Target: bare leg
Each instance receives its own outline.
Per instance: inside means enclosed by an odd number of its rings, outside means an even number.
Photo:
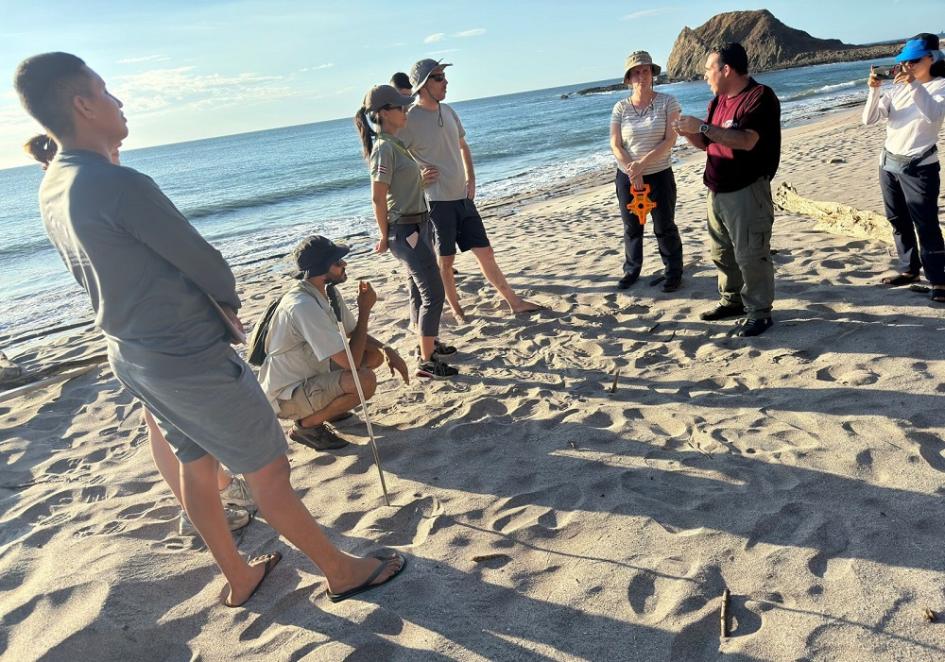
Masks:
[[[490,247],[472,248],[474,254],[478,261],[483,274],[505,300],[513,313],[529,312],[542,309],[540,305],[523,299],[514,292],[496,262],[493,249]]]
[[[290,483],[290,468],[287,458],[283,456],[257,471],[244,476],[264,517],[273,528],[309,557],[325,575],[330,590],[336,594],[361,585],[375,569],[384,564],[388,566],[374,582],[382,583],[400,568],[400,560],[381,561],[371,558],[361,558],[350,555],[336,548],[330,541],[293,490]],[[241,595],[237,594],[233,601],[238,601]]]
[[[209,549],[215,561],[228,581],[230,588],[229,602],[237,604],[243,602],[262,578],[264,569],[261,565],[249,566],[237,550],[225,518],[223,508],[216,486],[217,459],[210,455],[205,455],[196,461],[180,464],[180,483],[182,499],[187,514]]]
[[[456,288],[453,266],[455,255],[438,256],[438,263],[444,287],[445,297],[454,315],[459,322],[465,323],[467,320],[459,303],[458,294]]]
[[[180,463],[149,410],[144,408],[144,419],[148,429],[151,453],[154,462],[160,473],[178,501],[182,504],[180,485]],[[232,479],[232,475],[227,472],[222,466],[218,464],[217,477],[217,484],[218,490],[222,490],[228,486]]]
[[[360,399],[357,392],[352,373],[348,371],[344,371],[341,376],[341,384],[344,394],[331,402],[324,408],[300,420],[300,425],[304,428],[315,427],[352,409],[360,404]],[[358,372],[365,398],[370,399],[374,394],[376,387],[376,377],[370,368],[360,368]]]

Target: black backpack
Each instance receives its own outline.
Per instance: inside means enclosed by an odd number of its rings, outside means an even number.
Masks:
[[[264,312],[254,327],[247,341],[246,360],[252,365],[258,367],[262,365],[267,355],[266,345],[270,324],[275,311],[285,294],[284,293],[272,298],[268,303]]]

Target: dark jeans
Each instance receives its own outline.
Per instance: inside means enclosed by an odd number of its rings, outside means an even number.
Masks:
[[[927,279],[935,286],[945,285],[945,244],[939,222],[938,198],[940,189],[940,164],[935,163],[913,169],[915,174],[892,173],[880,168],[880,179],[886,216],[892,227],[899,260],[899,272],[918,275],[923,267]]]
[[[644,183],[651,185],[650,198],[657,205],[652,211],[649,217],[653,227],[664,269],[664,273],[667,279],[679,278],[682,274],[683,262],[683,250],[678,230],[674,220],[677,190],[672,168],[668,168],[660,172],[643,176]],[[615,179],[616,191],[624,226],[624,240],[625,256],[624,271],[626,275],[639,276],[643,261],[643,228],[637,217],[628,210],[626,205],[632,201],[629,177],[618,168]]]
[[[444,289],[436,257],[432,247],[431,224],[427,222],[422,224],[396,225],[389,226],[389,249],[394,256],[405,265],[407,272],[411,321],[418,327],[422,336],[436,337],[439,333],[440,320],[444,301]],[[414,235],[416,240],[412,248],[410,244]]]

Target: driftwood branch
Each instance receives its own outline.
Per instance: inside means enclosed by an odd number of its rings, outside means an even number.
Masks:
[[[860,210],[840,203],[825,201],[815,201],[801,196],[792,184],[784,182],[776,190],[774,196],[775,203],[781,210],[814,218],[818,223],[817,227],[827,232],[891,244],[892,236],[889,223],[882,215],[869,211]]]

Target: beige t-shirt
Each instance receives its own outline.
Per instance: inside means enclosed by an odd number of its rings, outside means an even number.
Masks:
[[[314,376],[327,373],[331,370],[331,356],[345,350],[329,300],[309,283],[302,280],[284,296],[273,315],[266,341],[267,356],[259,372],[259,381],[275,412],[279,410],[278,399],[289,399],[294,389],[306,380]],[[349,335],[356,327],[356,321],[339,293],[344,327]]]
[[[427,110],[417,105],[412,106],[407,114],[407,125],[398,133],[398,137],[417,161],[422,165],[431,166],[438,170],[438,180],[426,187],[427,198],[432,201],[453,201],[466,199],[466,176],[460,149],[460,139],[465,136],[465,131],[457,114],[451,107],[441,102],[438,110]]]

